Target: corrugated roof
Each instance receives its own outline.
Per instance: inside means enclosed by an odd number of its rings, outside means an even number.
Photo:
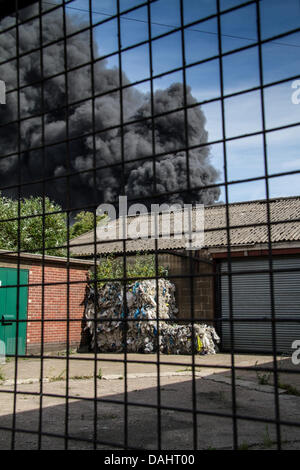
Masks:
[[[266,201],[250,201],[250,202],[230,204],[228,210],[230,243],[231,247],[240,246],[240,247],[268,243],[267,209],[268,205]],[[269,201],[271,229],[271,239],[273,243],[283,242],[300,241],[300,197],[273,199]],[[221,205],[208,206],[204,208],[204,220],[205,227],[203,248],[227,247],[227,216],[226,205]],[[94,230],[71,240],[71,254],[78,256],[86,256],[94,253]],[[155,239],[138,239],[132,240],[126,239],[126,252],[138,252],[155,250]],[[98,254],[121,253],[124,248],[123,241],[116,241],[104,242],[101,235],[97,240],[97,250]],[[157,238],[157,249],[162,250],[169,250],[186,248],[186,240],[182,237],[177,239],[171,238]],[[150,218],[147,214],[139,219],[142,227],[141,234],[146,230],[150,223]],[[115,230],[118,234],[120,230],[120,219],[109,222],[108,232]],[[138,216],[134,217],[128,217],[128,224],[137,223]],[[163,235],[162,224],[162,216],[159,215],[159,233]],[[173,215],[171,213],[171,228],[174,221]],[[193,216],[193,227],[197,219]],[[110,239],[117,239],[110,235]],[[197,218],[197,214],[194,209],[194,214]]]

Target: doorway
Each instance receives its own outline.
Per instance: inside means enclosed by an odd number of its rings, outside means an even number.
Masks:
[[[18,279],[18,269],[14,268],[0,268],[0,340],[4,346],[6,355],[15,355],[16,351],[20,355],[24,355],[26,351],[26,336],[27,326],[26,321],[27,317],[28,283],[28,270],[20,269],[19,272],[19,282]],[[16,338],[18,332],[18,352],[16,349]],[[17,305],[19,302],[19,315],[17,315]],[[17,327],[17,319],[22,320]],[[18,288],[18,285],[24,286]]]

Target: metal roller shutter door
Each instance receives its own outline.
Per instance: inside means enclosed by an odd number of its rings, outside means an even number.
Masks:
[[[270,274],[261,272],[269,269],[268,259],[248,259],[232,260],[232,302],[234,319],[242,318],[244,321],[234,321],[234,351],[251,351],[272,352],[272,329],[270,321],[263,322],[254,320],[271,319]],[[277,353],[292,353],[291,345],[293,341],[300,338],[300,258],[295,257],[291,258],[273,258],[273,269],[288,270],[284,272],[273,273],[274,279],[274,298],[276,319],[292,318],[292,322],[276,322]],[[221,262],[221,296],[222,318],[229,318],[229,285],[228,272],[228,262]],[[228,322],[222,322],[222,347],[225,351],[230,349],[231,343],[230,326]],[[244,320],[245,319],[252,319],[251,323]]]

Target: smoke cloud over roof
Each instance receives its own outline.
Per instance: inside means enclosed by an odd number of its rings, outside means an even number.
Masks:
[[[153,164],[151,98],[133,87],[123,89],[123,108],[124,120],[123,135],[124,161],[122,162],[122,146],[120,120],[120,91],[115,91],[119,86],[119,70],[103,59],[94,64],[94,79],[95,93],[101,95],[95,99],[95,140],[93,136],[92,100],[82,101],[92,95],[91,64],[62,75],[52,76],[87,63],[91,60],[90,32],[88,31],[67,38],[65,55],[63,36],[63,15],[61,9],[49,13],[43,17],[43,43],[58,42],[43,48],[43,75],[41,71],[40,50],[20,57],[19,62],[21,87],[44,78],[44,106],[41,99],[42,93],[40,83],[20,89],[20,115],[29,119],[22,121],[19,130],[17,123],[10,123],[17,119],[18,97],[16,92],[7,93],[7,106],[0,106],[0,155],[11,155],[0,159],[1,187],[18,183],[18,177],[22,183],[37,181],[41,182],[22,187],[20,195],[25,196],[44,193],[64,206],[83,207],[88,204],[106,202],[115,202],[124,189],[128,197],[150,204],[155,200],[147,197],[162,194],[158,202],[194,202],[211,204],[219,199],[219,188],[203,188],[216,182],[219,174],[210,162],[210,149],[207,145],[208,137],[205,127],[205,116],[199,106],[188,109],[188,146],[203,145],[197,149],[190,150],[188,170],[186,153],[182,151],[186,146],[184,110],[171,112],[184,105],[182,84],[174,83],[166,89],[155,91],[153,102],[155,114],[171,111],[168,115],[154,118],[155,151],[156,157],[155,171]],[[19,54],[33,50],[39,46],[40,38],[39,20],[35,19],[19,27]],[[1,63],[16,56],[16,33],[13,29],[5,33],[0,45]],[[7,91],[17,88],[17,61],[14,59],[0,66],[0,78],[6,82]],[[68,35],[80,26],[72,19],[67,17],[67,29]],[[23,18],[38,12],[34,6],[23,11]],[[8,27],[13,18],[6,18],[0,22],[1,29]],[[188,105],[196,102],[189,88],[187,92]],[[17,189],[10,189],[5,192],[13,197],[18,194]],[[18,160],[18,132],[20,132],[21,155]],[[190,190],[185,192],[188,172],[190,179]],[[122,82],[129,85],[129,81],[123,72]],[[50,179],[43,186],[41,180],[45,177]],[[97,45],[94,41],[93,48],[97,58]],[[44,135],[41,115],[44,111]],[[65,141],[68,132],[70,139],[69,146]],[[133,124],[126,123],[140,119],[144,120]],[[66,108],[66,99],[71,106]]]

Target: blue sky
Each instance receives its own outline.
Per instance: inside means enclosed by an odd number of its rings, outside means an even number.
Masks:
[[[264,84],[300,75],[300,32],[266,43],[262,47]],[[229,181],[262,177],[265,173],[262,135],[227,141],[227,169]],[[226,134],[228,138],[259,131],[262,127],[260,91],[253,91],[242,95],[225,99]],[[231,53],[223,58],[224,84],[225,95],[253,88],[260,84],[258,47],[254,46],[242,52]],[[300,126],[267,134],[268,166],[269,174],[300,170]],[[238,48],[257,42],[256,5],[249,5],[221,16],[222,52],[231,52]],[[261,0],[260,7],[262,40],[300,28],[300,0]],[[292,80],[288,82],[265,89],[265,112],[266,128],[269,129],[300,122],[300,106],[292,103]],[[213,57],[218,54],[217,20],[216,18],[193,25],[185,30],[185,51],[187,64]],[[205,63],[188,68],[186,72],[187,82],[191,87],[193,96],[200,102],[220,97],[219,58]],[[153,42],[153,74],[160,74],[182,66],[181,34],[177,32]],[[180,0],[159,0],[151,5],[152,38],[180,26]],[[142,7],[121,18],[122,48],[148,39],[147,8]],[[132,82],[149,78],[149,59],[148,46],[144,45],[123,53],[122,59],[124,71]],[[100,56],[118,52],[117,23],[115,19],[94,28],[94,35],[98,45]],[[229,185],[229,202],[266,198],[264,179],[252,182]],[[184,24],[197,21],[216,13],[216,0],[184,0]],[[270,197],[300,195],[300,175],[296,174],[269,179]],[[222,125],[220,100],[202,105],[207,121],[206,126],[210,143],[222,138]],[[116,13],[116,0],[93,0],[93,18],[94,24]],[[88,0],[75,0],[69,4],[68,13],[79,21],[89,21]],[[219,144],[211,144],[211,162],[220,172],[220,184],[224,181],[224,168],[223,146]],[[156,79],[154,83],[155,89],[164,89],[174,82],[182,82],[182,71]],[[135,5],[143,4],[143,0],[120,0],[122,12]],[[221,0],[222,11],[246,2],[242,0]],[[118,58],[116,54],[108,60],[108,66],[117,66]],[[149,92],[149,81],[137,86],[140,91]],[[224,189],[220,199],[225,200]]]

